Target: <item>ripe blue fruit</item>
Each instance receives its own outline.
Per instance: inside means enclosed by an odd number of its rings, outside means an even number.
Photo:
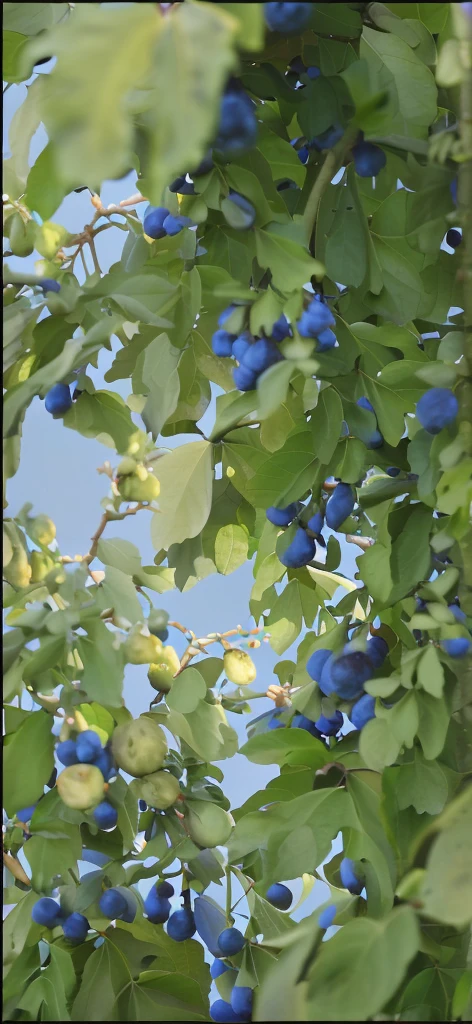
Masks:
[[[251,1017],[253,1000],[253,992],[251,988],[243,986],[234,985],[231,995],[231,1006],[239,1021],[250,1021]]]
[[[355,496],[352,487],[348,484],[340,482],[329,499],[326,508],[326,524],[332,529],[336,531],[352,512],[355,504]]]
[[[234,927],[223,929],[218,938],[218,945],[222,955],[227,956],[234,956],[242,950],[246,942],[245,938],[239,930]]]
[[[213,962],[210,967],[210,974],[212,979],[215,980],[222,975],[228,971],[233,970],[233,968],[220,959],[215,958]]]
[[[328,328],[332,327],[335,323],[335,319],[331,311],[327,305],[316,300],[312,300],[307,308],[302,314],[300,319],[297,324],[300,335],[304,337],[316,337]]]
[[[329,717],[322,715],[315,721],[315,726],[322,735],[328,736],[337,735],[343,724],[343,717],[342,712],[336,710],[333,716]]]
[[[375,698],[365,693],[353,706],[349,714],[349,717],[351,722],[357,730],[361,730],[368,721],[375,717]]]
[[[241,1019],[233,1010],[230,1004],[221,999],[217,999],[210,1007],[210,1018],[218,1024],[237,1024]]]
[[[107,749],[103,749],[99,755],[93,759],[93,763],[101,772],[106,782],[113,774],[117,774],[113,764],[111,754]]]
[[[277,321],[273,325],[271,333],[273,340],[277,342],[283,341],[286,337],[290,337],[292,334],[291,328],[285,315],[281,314]]]
[[[111,920],[122,918],[128,909],[127,902],[123,894],[117,888],[113,887],[103,892],[99,900],[99,907],[102,914]]]
[[[382,170],[386,163],[386,156],[383,150],[378,146],[372,143],[362,141],[354,146],[352,150],[355,170],[358,175],[362,177],[374,177]]]
[[[200,163],[196,169],[191,171],[189,176],[193,179],[206,174],[213,168],[214,164],[211,150],[209,150]]]
[[[309,657],[306,667],[307,671],[311,679],[317,682],[320,680],[324,666],[333,653],[328,649],[318,649]]]
[[[416,406],[416,414],[420,423],[427,432],[434,435],[439,433],[443,428],[451,424],[456,418],[459,408],[457,398],[451,390],[446,388],[433,388],[422,395]]]
[[[321,734],[317,728],[315,723],[301,713],[296,713],[292,720],[292,728],[296,728],[305,730],[318,739],[321,738]]]
[[[337,339],[333,331],[329,328],[321,331],[317,338],[317,342],[316,351],[320,353],[327,351],[336,346]]]
[[[331,126],[325,131],[319,135],[312,138],[309,143],[309,148],[318,150],[319,151],[328,150],[334,147],[344,134],[344,129],[339,123]]]
[[[190,218],[182,216],[175,216],[171,214],[168,214],[163,223],[163,228],[166,234],[171,237],[177,235],[184,227],[188,226],[192,223]]]
[[[451,611],[457,621],[462,624],[467,622],[467,617],[463,610],[455,603],[451,603],[453,604],[448,605],[449,610]]]
[[[67,767],[77,764],[78,760],[76,744],[74,740],[69,739],[59,743],[56,748],[56,755],[61,764]]]
[[[457,206],[458,196],[458,181],[457,176],[450,182],[450,190],[451,196],[455,205]]]
[[[329,656],[326,660],[321,671],[321,676],[316,680],[321,691],[327,696],[336,691],[335,690],[334,683],[332,679],[332,667],[334,663],[334,656],[331,651]]]
[[[106,830],[113,828],[116,826],[118,819],[118,811],[108,801],[104,800],[94,809],[93,814],[94,819],[99,828]]]
[[[145,812],[147,809],[147,805],[145,801],[141,799],[138,802],[138,807],[140,812]]]
[[[30,821],[33,815],[34,811],[36,807],[36,804],[27,807],[22,809],[16,812],[16,816],[20,822],[21,821],[25,823]]]
[[[364,887],[364,883],[362,878],[360,878],[356,872],[356,866],[354,862],[351,858],[344,857],[341,862],[340,867],[340,876],[342,885],[353,895],[359,895]]]
[[[89,923],[86,917],[80,913],[74,912],[65,919],[63,925],[63,930],[65,938],[69,941],[77,944],[85,941],[89,928]]]
[[[159,896],[164,899],[170,899],[174,894],[174,888],[172,884],[165,880],[156,885],[156,891]]]
[[[318,919],[318,923],[319,927],[325,930],[329,928],[332,925],[335,918],[337,909],[334,904],[329,904],[319,915]]]
[[[324,516],[322,512],[318,511],[308,520],[307,528],[311,530],[315,534],[320,534],[324,524]]]
[[[280,728],[285,728],[284,723],[278,720],[282,709],[278,709],[269,713],[269,717],[268,728],[270,730]]]
[[[358,399],[356,404],[360,407],[369,411],[375,414],[375,410],[370,402],[367,397],[362,396]]]
[[[220,357],[231,357],[233,344],[236,336],[223,329],[219,329],[213,334],[211,343],[213,352]]]
[[[308,147],[304,144],[297,152],[297,156],[301,163],[305,165],[308,161],[309,157],[309,151]]]
[[[226,200],[238,209],[234,210],[229,206],[222,206],[222,211],[227,221],[231,227],[237,230],[248,230],[254,225],[256,217],[256,210],[252,203],[246,198],[231,189]]]
[[[296,516],[298,511],[298,503],[294,502],[284,508],[280,509],[273,506],[269,507],[266,511],[266,517],[273,525],[281,527],[287,527],[293,520]]]
[[[223,327],[225,323],[237,308],[235,304],[232,304],[223,311],[218,318],[218,326]]]
[[[279,557],[282,564],[289,568],[300,568],[310,562],[314,557],[316,553],[316,543],[314,539],[310,537],[303,528],[298,528],[293,541]]]
[[[264,4],[264,15],[267,26],[270,30],[287,34],[294,34],[303,31],[308,24],[310,20],[313,5],[310,3],[288,2],[290,3],[270,2]]]
[[[47,392],[45,399],[45,407],[47,412],[54,416],[62,416],[69,410],[72,404],[72,400],[69,386],[62,383],[57,383]]]
[[[38,283],[41,288],[45,294],[48,292],[53,292],[58,293],[61,289],[60,283],[53,279],[43,278]]]
[[[158,924],[163,924],[168,920],[171,909],[171,905],[169,899],[160,896],[154,887],[149,892],[144,903],[144,909],[151,923]]]
[[[459,637],[457,638],[447,639],[442,642],[443,649],[451,658],[464,658],[469,652],[472,645],[470,640],[464,637]]]
[[[268,889],[265,896],[266,900],[279,910],[288,910],[292,903],[293,899],[292,893],[288,887],[281,883],[274,883]]]
[[[59,905],[51,898],[47,897],[42,897],[34,905],[31,912],[32,919],[35,923],[49,928],[53,928],[60,922],[61,914]]]
[[[254,336],[248,331],[244,331],[237,337],[232,346],[232,356],[240,363],[241,363],[247,351],[254,342]]]
[[[257,378],[257,374],[253,371],[242,365],[238,365],[233,371],[233,379],[237,389],[244,392],[254,390],[256,386]]]
[[[78,734],[76,742],[77,758],[80,763],[91,763],[101,754],[103,749],[99,735],[94,730],[86,730]]]
[[[167,934],[175,941],[179,942],[184,941],[190,938],[195,934],[196,928],[193,912],[189,907],[184,907],[172,913],[167,923]]]
[[[446,237],[446,242],[451,248],[456,249],[462,242],[462,233],[459,229],[452,228],[447,231]]]
[[[347,654],[343,654],[334,660],[331,671],[331,677],[335,691],[341,697],[348,700],[357,698],[362,691],[363,685],[373,675],[373,666],[367,655],[362,651],[353,651]]]
[[[148,206],[144,219],[143,224],[144,233],[154,239],[159,239],[165,237],[166,231],[163,226],[165,220],[169,214],[169,209],[162,207],[156,207]]]
[[[261,338],[248,348],[243,357],[242,362],[243,367],[250,370],[258,375],[275,363],[281,360],[281,354],[275,343],[271,339]]]
[[[224,156],[233,156],[243,152],[255,144],[257,137],[257,123],[254,106],[245,92],[229,91],[222,96],[220,108],[220,120],[214,146]]]
[[[401,471],[399,468],[393,467],[389,467],[385,470],[386,474],[393,478],[398,476],[399,475]]]
[[[368,641],[366,645],[366,653],[375,668],[379,668],[389,653],[389,647],[385,640],[379,636],[373,636]]]
[[[312,80],[314,80],[321,76],[321,71],[319,67],[315,66],[309,66],[306,70],[308,77]]]
[[[169,191],[173,193],[188,194],[195,194],[193,183],[187,182],[186,175],[182,175],[175,178],[169,186]],[[191,190],[187,192],[187,186]]]

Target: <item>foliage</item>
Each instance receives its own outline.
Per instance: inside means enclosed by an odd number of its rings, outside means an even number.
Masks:
[[[472,911],[470,772],[470,639],[472,616],[470,335],[472,282],[471,20],[469,4],[269,4],[268,8],[300,8],[298,27],[279,32],[262,4],[186,2],[178,4],[4,4],[4,81],[27,84],[26,98],[12,119],[4,175],[4,229],[8,258],[34,256],[34,271],[15,260],[5,265],[4,417],[5,789],[5,1020],[209,1020],[210,975],[199,936],[216,957],[229,950],[215,987],[234,1013],[257,1020],[470,1020],[470,968],[467,957]],[[7,484],[19,467],[23,421],[33,399],[47,397],[46,407],[63,427],[107,444],[111,462],[100,468],[110,487],[89,552],[75,560],[62,550],[52,521],[29,505],[11,515]],[[211,573],[229,574],[253,559],[252,634],[210,622],[206,638],[167,618],[160,595],[193,586]],[[218,763],[238,752],[233,716],[254,711],[257,646],[266,633],[277,656],[273,711],[251,720],[242,753],[251,763],[278,765],[280,775],[231,814]],[[303,879],[304,896],[319,877],[330,886],[329,913],[293,921],[275,883]],[[149,523],[156,559],[148,566],[130,541],[107,537],[107,525],[135,515]],[[149,665],[149,704],[135,723],[121,697],[127,663]],[[54,219],[64,197],[83,188],[91,199],[90,220],[72,234]],[[139,882],[180,878],[183,905],[171,904],[165,892],[143,905]],[[113,229],[124,245],[113,266],[102,272],[94,243],[99,232]],[[135,193],[120,206],[102,207],[101,186],[130,172]],[[120,344],[99,390],[88,372],[114,338]],[[354,581],[339,570],[346,541],[359,547]],[[244,894],[245,936],[235,929],[232,883]],[[30,168],[30,142],[42,123],[48,142]],[[216,417],[209,438],[199,424],[216,392]],[[178,665],[171,631],[182,631],[188,647]],[[143,231],[142,198],[165,213],[152,215]],[[212,882],[222,886],[221,908],[205,893]],[[166,438],[186,434],[195,438],[166,450]],[[357,728],[338,733],[336,711]],[[112,387],[117,380],[130,384],[126,402]],[[453,226],[456,230],[452,252],[440,244]],[[331,854],[340,833],[344,854]],[[298,641],[295,661],[283,656]],[[272,342],[253,349],[254,337]]]

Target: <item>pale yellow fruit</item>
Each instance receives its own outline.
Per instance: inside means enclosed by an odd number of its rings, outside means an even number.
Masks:
[[[185,826],[191,838],[200,846],[206,848],[213,848],[220,845],[224,845],[230,836],[232,828],[232,821],[229,813],[216,804],[208,801],[193,801],[185,810]]]
[[[28,527],[30,536],[35,543],[45,546],[49,546],[56,537],[56,527],[52,520],[45,514],[40,514],[29,522]]]
[[[34,583],[39,582],[44,579],[47,574],[54,568],[55,563],[52,556],[38,551],[32,551],[31,556],[31,571],[32,569],[31,582]]]
[[[135,664],[149,664],[155,661],[160,655],[162,648],[162,643],[157,637],[136,632],[129,634],[123,646],[125,658],[128,663]]]
[[[137,465],[136,460],[129,456],[125,456],[121,461],[118,466],[116,472],[117,476],[123,476],[127,475],[132,474],[136,471]]]
[[[158,724],[150,718],[141,717],[136,720],[119,726],[114,730],[112,738],[112,751],[114,759],[117,765],[129,774],[137,778],[151,774],[157,771],[162,767],[167,750],[167,744],[164,733]]]
[[[180,661],[175,649],[171,646],[165,646],[159,654],[157,661],[151,664],[148,673],[148,679],[155,690],[168,693],[171,688],[174,676],[180,668]]]
[[[17,589],[29,586],[31,579],[32,571],[27,554],[22,545],[19,545],[13,548],[13,555],[8,564],[3,571],[3,575],[7,582]]]
[[[180,787],[176,778],[169,771],[157,771],[142,778],[140,793],[141,797],[149,806],[158,810],[165,810],[174,804],[180,795]]]
[[[253,682],[256,677],[256,668],[249,654],[236,648],[225,651],[223,660],[224,666],[224,671],[229,681],[241,686],[247,685]]]
[[[104,779],[102,773],[94,764],[77,764],[65,768],[58,776],[56,785],[62,800],[68,807],[78,810],[84,810],[95,807],[103,798],[104,790]]]
[[[157,498],[160,492],[160,485],[157,478],[143,467],[138,466],[136,472],[129,475],[122,476],[118,478],[118,489],[121,496],[127,501],[145,502],[150,502]],[[138,474],[138,470],[143,471]]]

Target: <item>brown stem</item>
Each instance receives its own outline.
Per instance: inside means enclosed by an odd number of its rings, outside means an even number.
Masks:
[[[31,887],[31,881],[25,872],[20,863],[16,858],[5,852],[3,854],[3,861],[5,865],[17,880],[30,887]]]

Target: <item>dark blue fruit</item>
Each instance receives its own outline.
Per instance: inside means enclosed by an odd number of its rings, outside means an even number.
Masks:
[[[305,165],[308,161],[309,157],[309,151],[308,147],[304,144],[297,152],[297,156],[301,163]]]
[[[99,907],[102,914],[111,920],[120,918],[127,913],[128,905],[124,895],[116,888],[112,887],[103,892],[99,900]]]
[[[244,331],[237,337],[232,346],[232,355],[240,364],[244,357],[244,356],[255,340],[252,334],[248,331]]]
[[[295,502],[284,508],[280,509],[273,506],[269,507],[266,511],[266,518],[274,525],[280,527],[287,527],[293,520],[296,516],[298,511],[298,503]]]
[[[182,231],[184,227],[189,226],[192,222],[190,218],[182,216],[175,216],[171,214],[168,214],[163,223],[163,228],[166,234],[171,237],[176,235]]]
[[[48,897],[42,897],[34,905],[31,912],[32,919],[35,923],[50,928],[54,928],[60,922],[61,916],[60,908],[54,900]]]
[[[328,328],[320,332],[317,338],[317,342],[316,351],[320,353],[327,351],[335,347],[337,342],[336,334],[329,328]]]
[[[308,563],[315,557],[316,551],[316,541],[308,535],[304,529],[298,528],[293,541],[279,557],[282,564],[289,568],[300,568]]]
[[[223,930],[218,938],[218,945],[222,955],[225,956],[234,956],[242,950],[246,942],[245,938],[239,930],[234,927],[230,927]]]
[[[270,2],[264,4],[264,15],[267,26],[270,30],[287,34],[294,34],[303,31],[308,24],[310,20],[313,5],[309,3],[290,2],[286,3]]]
[[[344,857],[340,865],[340,876],[342,885],[353,895],[359,895],[364,887],[364,882],[362,878],[360,878],[356,872],[356,865],[352,859]]]
[[[361,730],[368,721],[375,717],[375,698],[365,693],[353,706],[349,714],[349,717],[351,722],[357,730]]]
[[[394,467],[389,467],[385,470],[386,474],[393,478],[397,477],[400,473],[402,471],[398,468]]]
[[[451,424],[455,420],[459,410],[458,400],[452,391],[446,388],[433,388],[422,395],[416,406],[416,414],[420,423],[427,432],[434,435],[439,433],[443,428]]]
[[[454,616],[456,620],[462,624],[466,623],[467,617],[463,610],[459,606],[456,602],[448,605],[449,610],[451,611]]]
[[[374,177],[383,169],[386,163],[386,156],[383,150],[377,145],[363,141],[354,146],[352,150],[355,170],[358,175],[362,177]]]
[[[340,482],[329,499],[326,508],[326,524],[332,529],[336,531],[352,512],[355,504],[355,495],[352,487],[348,484]]]
[[[165,220],[169,214],[169,209],[162,207],[155,207],[149,206],[144,218],[143,225],[144,232],[149,238],[158,239],[165,237],[166,231],[163,226]]]
[[[182,175],[174,179],[169,186],[169,190],[173,193],[178,193],[182,194],[182,188],[186,183],[186,175]],[[192,186],[191,186],[193,191],[193,184]]]
[[[223,156],[234,156],[240,154],[254,145],[257,139],[257,123],[254,106],[247,95],[243,92],[229,91],[222,98],[220,109],[220,118],[217,135],[214,144],[216,149],[221,152]]]
[[[334,692],[335,690],[334,684],[332,678],[332,667],[334,663],[334,656],[331,652],[330,655],[326,660],[321,672],[321,676],[316,680],[321,691],[327,696]]]
[[[373,667],[371,661],[363,651],[353,651],[347,654],[343,654],[334,660],[331,670],[331,677],[335,691],[341,697],[348,700],[357,698],[362,691],[363,685],[373,675]]]
[[[257,382],[257,374],[253,371],[242,365],[238,365],[233,371],[233,379],[237,389],[244,392],[254,390]]]
[[[321,71],[319,67],[315,66],[309,66],[306,70],[307,75],[311,80],[315,80],[321,76]]]
[[[375,411],[370,401],[365,396],[361,396],[357,401],[358,406],[375,414]]]
[[[78,734],[76,742],[77,758],[80,763],[91,763],[102,754],[103,749],[99,735],[94,730],[86,730]]]
[[[58,293],[61,289],[60,283],[53,279],[43,278],[38,283],[41,288],[45,294],[48,292],[53,292]]]
[[[241,1019],[233,1010],[230,1004],[221,999],[217,999],[210,1007],[210,1016],[212,1021],[217,1022],[217,1024],[237,1024]]]
[[[65,919],[63,923],[63,930],[65,938],[69,941],[77,944],[85,941],[89,928],[89,923],[86,917],[80,913],[74,912]]]
[[[306,665],[306,668],[310,678],[317,682],[320,680],[324,666],[333,653],[327,649],[317,649],[310,657]]]
[[[184,941],[190,938],[195,934],[196,928],[193,912],[189,907],[184,907],[172,913],[167,923],[167,933],[169,937],[178,942]]]
[[[287,319],[283,313],[273,325],[271,333],[272,337],[275,342],[281,342],[286,338],[292,336],[292,331]]]
[[[233,969],[231,966],[226,964],[223,960],[215,958],[213,962],[210,967],[210,974],[212,979],[215,980],[222,975],[228,971]]]
[[[320,534],[324,524],[324,516],[322,512],[318,511],[308,520],[307,528],[317,535]]]
[[[227,202],[229,201],[235,209],[231,207],[224,206],[223,211],[225,218],[231,227],[237,230],[248,230],[254,225],[256,217],[256,210],[252,203],[246,198],[240,194],[231,190],[227,198]]]
[[[56,748],[56,755],[61,764],[67,767],[78,763],[76,743],[74,740],[68,739],[58,744]]]
[[[275,343],[271,339],[261,338],[252,345],[248,349],[244,355],[242,362],[243,367],[252,371],[259,375],[272,365],[282,359],[281,354]]]
[[[451,196],[455,205],[457,206],[458,198],[458,180],[456,176],[450,183],[450,190]]]
[[[266,900],[279,910],[288,910],[292,903],[293,899],[292,893],[288,887],[281,883],[274,883],[268,889],[265,896]]]
[[[383,663],[389,652],[389,647],[385,640],[379,636],[373,636],[368,641],[366,647],[366,653],[375,668],[379,668]]]
[[[27,807],[22,809],[16,812],[16,816],[20,822],[21,821],[25,823],[30,821],[33,815],[34,811],[36,807],[36,804]]]
[[[315,723],[301,713],[297,713],[293,718],[291,724],[292,728],[303,729],[318,739],[321,739],[321,734],[317,728]]]
[[[316,337],[328,328],[332,327],[335,323],[335,319],[331,311],[327,305],[316,300],[311,301],[308,307],[302,314],[300,319],[297,324],[300,335],[304,337]]]
[[[253,990],[249,987],[234,985],[231,995],[231,1007],[239,1020],[245,1022],[251,1020],[253,997]]]
[[[319,915],[318,919],[318,923],[319,927],[325,930],[329,928],[332,925],[336,915],[336,906],[333,904],[329,904]]]
[[[456,249],[462,242],[462,233],[459,229],[452,228],[447,231],[446,237],[446,242],[451,248]]]
[[[312,138],[309,143],[309,148],[318,150],[319,151],[328,150],[334,147],[344,134],[344,128],[339,124],[334,124],[322,133],[319,135]]]
[[[175,891],[173,886],[169,881],[164,880],[156,885],[156,891],[159,896],[164,899],[169,899],[173,896]]]
[[[99,828],[106,830],[113,828],[116,826],[118,819],[118,811],[108,801],[104,800],[94,809],[93,814],[94,819]]]
[[[223,329],[219,329],[213,334],[211,343],[213,352],[220,357],[231,357],[233,344],[236,336]]]
[[[329,736],[336,735],[340,730],[343,724],[343,717],[342,712],[336,710],[333,716],[329,717],[322,715],[315,721],[315,726],[322,735]]]
[[[101,753],[96,757],[94,759],[92,763],[101,771],[106,782],[114,774],[116,774],[111,754],[107,749],[102,749]]]
[[[459,637],[457,638],[447,639],[442,642],[442,646],[447,655],[453,658],[464,658],[469,652],[472,645],[470,640],[464,637]]]
[[[54,416],[62,416],[71,408],[72,400],[69,386],[62,383],[57,383],[47,392],[45,399],[45,407],[47,412]]]
[[[164,924],[168,919],[170,914],[171,908],[170,902],[167,898],[163,898],[157,893],[154,887],[149,892],[144,903],[144,909],[151,923],[158,924]]]
[[[138,802],[138,807],[140,812],[145,812],[147,809],[147,805],[145,801],[141,799]]]
[[[210,149],[198,166],[195,170],[191,171],[190,176],[193,179],[197,178],[206,174],[213,168],[214,164],[212,157],[212,153]]]

